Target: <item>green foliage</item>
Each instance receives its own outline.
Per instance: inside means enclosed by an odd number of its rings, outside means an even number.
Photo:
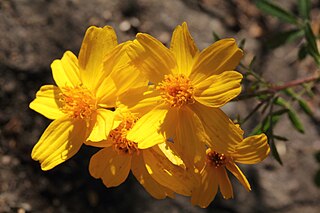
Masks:
[[[236,100],[253,99],[259,101],[244,119],[238,119],[239,123],[243,124],[254,116],[258,114],[261,119],[257,126],[252,130],[251,135],[263,133],[267,135],[272,155],[281,165],[283,164],[276,145],[277,141],[288,141],[287,137],[275,133],[277,124],[286,115],[294,131],[304,134],[305,127],[296,110],[297,109],[314,120],[313,113],[305,98],[314,98],[313,87],[320,82],[319,71],[315,71],[315,75],[310,77],[299,79],[289,82],[272,84],[267,81],[258,73],[254,71],[255,56],[249,64],[249,65],[239,64],[243,70],[244,80],[247,86]],[[311,0],[297,0],[297,8],[298,14],[294,14],[276,5],[276,1],[266,0],[256,0],[255,4],[263,13],[275,17],[288,26],[286,30],[278,32],[271,36],[267,43],[267,47],[272,48],[278,48],[288,43],[298,41],[300,44],[297,57],[298,60],[304,60],[308,55],[312,57],[315,64],[320,68],[320,55],[317,43],[319,36],[314,34],[311,28],[310,20]],[[319,166],[319,170],[314,179],[316,185],[320,187],[320,150],[315,156]],[[244,40],[240,42],[241,48],[244,48],[245,43]]]
[[[298,21],[296,17],[291,13],[274,4],[267,0],[257,0],[256,2],[256,6],[262,11],[272,16],[279,18],[280,20],[288,23],[297,25],[298,23]]]
[[[310,0],[297,0],[297,5],[299,13],[299,16],[296,16],[290,12],[280,7],[268,0],[257,0],[256,5],[261,11],[267,14],[277,18],[281,21],[285,22],[292,25],[292,29],[284,31],[278,32],[269,39],[266,46],[272,49],[283,45],[287,43],[293,42],[299,39],[301,40],[305,39],[305,44],[301,45],[298,53],[298,57],[301,61],[303,59],[308,55],[314,58],[316,64],[320,67],[320,56],[319,51],[317,47],[316,41],[317,39],[312,30],[310,24],[310,16],[311,4]]]
[[[298,5],[299,15],[304,19],[309,20],[310,18],[311,3],[310,0],[298,0]]]
[[[304,31],[303,31],[299,29],[292,29],[294,30],[290,30],[277,33],[270,38],[267,43],[267,46],[272,49],[276,48],[283,45],[284,44],[292,42],[304,36]]]

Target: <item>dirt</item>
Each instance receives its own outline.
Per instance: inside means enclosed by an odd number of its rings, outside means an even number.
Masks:
[[[98,26],[111,25],[116,30],[119,42],[134,38],[136,32],[148,32],[168,46],[173,28],[184,21],[188,23],[191,33],[200,49],[205,48],[213,42],[212,31],[224,37],[234,37],[239,41],[246,37],[244,64],[249,63],[253,56],[257,56],[256,69],[272,82],[287,81],[308,75],[316,69],[311,60],[307,59],[302,63],[295,60],[299,43],[290,44],[273,51],[265,49],[265,42],[269,35],[286,26],[275,19],[263,15],[251,1],[187,0],[132,0],[122,1],[100,0],[40,0],[36,1],[20,0],[0,0],[0,212],[117,212],[232,212],[288,212],[292,213],[305,212],[320,212],[320,189],[315,186],[313,178],[320,165],[315,161],[314,154],[320,147],[320,116],[311,119],[299,111],[305,126],[306,134],[295,133],[287,119],[283,119],[276,127],[276,132],[289,138],[289,142],[278,142],[277,146],[284,163],[281,167],[271,156],[259,165],[241,167],[251,183],[253,190],[249,193],[233,180],[235,195],[234,200],[223,200],[219,194],[213,203],[206,209],[201,209],[190,204],[188,198],[180,196],[175,199],[156,200],[150,197],[131,175],[121,186],[114,188],[105,188],[101,181],[90,177],[88,170],[88,161],[96,149],[84,146],[75,157],[50,171],[43,172],[38,162],[34,162],[30,156],[33,147],[50,121],[27,107],[34,98],[36,92],[43,84],[53,84],[50,67],[51,61],[61,57],[64,51],[70,50],[77,54],[79,50],[84,33],[88,26],[94,25]],[[244,115],[252,109],[253,101],[230,103],[224,108],[229,115],[234,117],[237,113]],[[320,97],[308,100],[315,114],[319,115]],[[256,118],[243,127],[248,131],[252,130],[260,118]],[[295,11],[295,1],[287,1],[282,5]],[[313,14],[319,17],[319,3],[313,2]]]

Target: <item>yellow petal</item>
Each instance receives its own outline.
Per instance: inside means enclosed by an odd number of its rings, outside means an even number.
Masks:
[[[191,172],[173,164],[167,159],[165,155],[158,154],[160,153],[153,150],[155,148],[151,148],[143,151],[143,156],[148,173],[159,183],[164,186],[177,193],[187,196],[191,195],[191,192],[195,184],[195,180],[196,180],[194,176]]]
[[[146,169],[144,160],[143,159],[142,155],[138,156],[133,156],[132,159],[132,163],[131,168],[132,172],[141,185],[143,186],[150,195],[157,199],[163,199],[167,197],[168,196],[172,197],[174,196],[172,191],[165,187],[161,185],[153,179]]]
[[[236,151],[232,155],[235,161],[244,164],[255,164],[260,162],[265,159],[268,155],[270,151],[270,150],[269,146],[267,142],[267,138],[265,134],[261,134],[259,135],[251,136],[246,138],[236,147]]]
[[[229,39],[221,39],[202,51],[198,56],[194,63],[193,68],[191,72],[190,78],[193,82],[193,83],[197,84],[206,79],[212,75],[217,75],[223,72],[223,71],[232,70],[238,65],[243,55],[242,49],[239,49],[234,39]]]
[[[233,189],[229,178],[225,168],[224,167],[220,167],[216,169],[216,174],[218,178],[219,187],[220,191],[223,196],[224,199],[228,199],[233,198]]]
[[[218,181],[216,171],[216,169],[208,165],[207,164],[201,172],[201,182],[198,187],[196,187],[192,194],[191,198],[191,202],[193,205],[197,205],[203,208],[206,208],[214,199],[217,193],[218,189]]]
[[[93,128],[87,140],[94,142],[99,142],[99,141],[107,139],[108,135],[113,126],[114,116],[114,112],[111,111],[106,109],[98,109],[96,113],[95,119],[93,119],[94,125],[93,123]]]
[[[116,88],[116,96],[118,96],[127,91],[130,89],[134,88],[148,85],[148,81],[143,78],[145,77],[141,75],[139,71],[137,71],[135,67],[128,65],[130,64],[127,64],[120,67],[112,72],[111,77],[114,80]]]
[[[165,107],[160,107],[155,109],[154,109],[140,118],[130,131],[128,132],[127,139],[133,141],[134,141],[139,144],[138,145],[139,149],[145,149],[153,146],[157,144],[165,142],[167,138],[166,135],[165,130],[163,130],[163,125],[164,121],[166,118],[168,111]]]
[[[86,137],[86,123],[80,120],[76,121],[71,120],[67,117],[64,117],[53,121],[47,128],[33,149],[31,155],[33,159],[40,162],[42,170],[47,170],[51,169],[57,165],[67,160],[77,153],[84,141]]]
[[[173,55],[169,49],[165,47],[162,43],[151,36],[147,34],[137,33],[137,39],[132,43],[128,49],[128,54],[132,61],[132,65],[136,67],[143,75],[145,75],[148,80],[155,84],[156,84],[164,79],[164,75],[171,74],[173,69],[177,66]]]
[[[179,166],[185,169],[186,169],[186,166],[181,158],[175,150],[175,147],[169,142],[164,143],[158,144],[158,147],[161,152],[166,156],[169,161],[175,165]]]
[[[62,60],[56,60],[51,64],[52,74],[53,72],[53,77],[57,85],[61,88],[66,86],[73,87],[78,86],[81,84],[79,67],[78,64],[78,60],[76,56],[71,52],[70,51],[66,51],[61,59]]]
[[[107,70],[112,70],[111,77],[114,80],[116,88],[116,94],[117,96],[121,94],[131,88],[134,88],[143,86],[148,85],[148,81],[144,77],[135,67],[130,65],[131,64],[131,60],[128,55],[127,53],[127,49],[129,45],[133,43],[132,41],[127,41],[129,42],[123,43],[123,44],[121,49],[120,49],[118,54],[108,54],[108,56],[104,63],[104,69]]]
[[[190,107],[198,116],[202,122],[202,123],[205,128],[207,134],[210,138],[208,145],[210,147],[217,152],[227,154],[235,152],[236,147],[242,140],[243,131],[233,123],[221,109],[217,108],[212,108],[196,103],[190,106]]]
[[[86,141],[85,144],[86,145],[95,147],[104,148],[112,146],[113,141],[108,138],[107,140],[103,140],[98,142]]]
[[[252,190],[251,189],[250,185],[248,181],[245,176],[240,169],[236,164],[232,162],[228,162],[226,165],[227,168],[239,181],[246,189],[248,191]]]
[[[131,156],[127,155],[123,155],[119,154],[111,148],[104,148],[93,155],[90,160],[89,167],[89,171],[91,175],[95,178],[101,178],[105,186],[110,187],[114,187],[119,185],[125,181],[130,171],[131,165]]]
[[[180,74],[184,74],[185,76],[189,76],[193,63],[195,55],[199,52],[195,44],[193,39],[190,34],[186,23],[184,22],[181,27],[180,25],[176,27],[173,33],[170,46],[170,49],[173,53],[176,59],[178,66],[178,70]]]
[[[182,157],[182,158],[187,165],[193,165],[196,163],[203,162],[205,155],[205,144],[208,143],[209,139],[206,133],[201,121],[197,115],[187,107],[180,109],[178,117],[176,122],[177,136],[177,140],[174,140],[174,146],[177,150],[177,151]]]
[[[208,78],[197,85],[194,85],[195,89],[195,93],[194,93],[196,101],[200,102],[200,103],[209,107],[218,107],[222,106],[240,94],[241,90],[241,86],[240,83],[242,79],[242,75],[240,73],[233,71],[226,71],[218,75],[214,75]]]
[[[99,77],[103,71],[103,62],[108,52],[110,52],[117,44],[117,39],[116,35],[114,31],[111,26],[106,26],[102,28],[97,27],[93,26],[88,28],[85,35],[80,51],[78,59],[79,59],[79,65],[81,72],[80,71],[81,78],[84,84],[88,89],[92,91],[100,81]]]
[[[138,113],[142,115],[146,114],[146,113],[151,111],[154,108],[158,106],[162,99],[158,91],[154,90],[154,86],[145,86],[137,88],[131,89],[119,96],[119,107],[125,107],[129,110],[134,113]]]
[[[134,67],[129,65],[130,59],[126,53],[126,49],[128,42],[120,44],[107,54],[106,58],[103,63],[103,72],[99,79],[96,90],[96,95],[98,99],[100,99],[99,103],[115,106],[117,96],[130,89],[143,85],[147,85],[146,79],[143,79],[139,72]]]
[[[36,94],[36,98],[30,103],[29,107],[39,113],[50,119],[57,119],[62,117],[66,115],[60,110],[59,95],[61,91],[58,87],[51,85],[45,85],[40,88],[40,89]]]

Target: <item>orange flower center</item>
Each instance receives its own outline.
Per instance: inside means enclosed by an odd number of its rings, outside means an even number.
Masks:
[[[127,154],[131,155],[135,153],[139,154],[138,144],[132,141],[131,141],[126,138],[128,132],[133,126],[137,121],[138,119],[137,117],[132,115],[133,114],[128,114],[121,123],[118,127],[110,132],[109,137],[113,142],[113,148],[120,154]]]
[[[159,83],[156,89],[160,91],[161,92],[161,96],[165,102],[169,104],[172,107],[181,107],[186,104],[191,104],[195,102],[194,97],[194,89],[192,85],[190,80],[185,76],[181,74],[174,76],[170,74],[169,75],[165,75],[165,77],[163,81]]]
[[[224,155],[226,154],[221,154],[214,151],[209,150],[208,152],[207,150],[207,163],[208,163],[216,168],[223,166],[225,166],[228,160],[226,156]]]
[[[61,110],[72,118],[77,119],[90,119],[91,117],[92,112],[96,110],[97,106],[96,105],[96,100],[89,90],[83,87],[79,86],[73,88],[67,87],[62,88],[62,92],[60,93],[60,97],[59,101],[62,103]]]

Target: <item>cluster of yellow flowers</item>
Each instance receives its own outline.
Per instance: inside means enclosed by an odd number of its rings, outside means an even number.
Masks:
[[[138,33],[135,40],[118,44],[116,34],[110,26],[100,28],[92,26],[86,32],[78,58],[68,50],[60,60],[55,60],[51,66],[54,80],[57,85],[43,85],[37,93],[36,97],[30,104],[30,108],[53,120],[32,150],[32,158],[40,162],[42,170],[49,170],[75,155],[83,144],[102,148],[90,159],[89,172],[95,178],[101,178],[106,187],[114,187],[124,182],[131,170],[134,176],[153,197],[162,199],[168,196],[173,198],[175,193],[191,197],[192,204],[207,207],[217,194],[218,188],[225,199],[233,198],[233,190],[227,173],[228,169],[248,191],[250,185],[236,163],[255,164],[266,158],[270,151],[266,136],[262,134],[244,138],[242,129],[231,121],[225,113],[219,108],[235,97],[240,93],[242,76],[239,72],[233,71],[243,56],[234,39],[221,39],[200,52],[196,46],[188,30],[187,24],[183,23],[174,30],[172,37],[170,48],[165,47],[162,43],[148,34]]]

